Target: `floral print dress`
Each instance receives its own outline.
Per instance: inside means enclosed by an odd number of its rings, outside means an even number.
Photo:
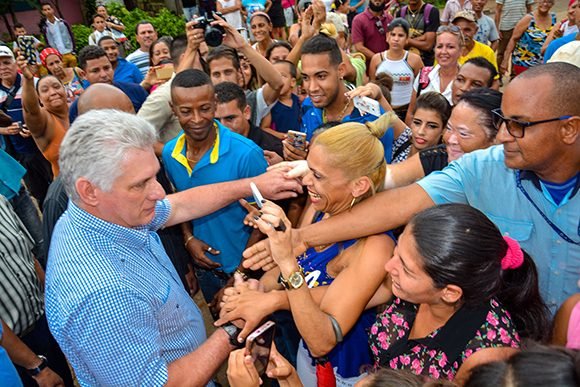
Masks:
[[[403,350],[394,354],[388,350],[406,340],[412,327],[419,306],[396,298],[382,314],[377,315],[377,319],[371,328],[369,339],[370,347],[375,360],[375,368],[380,366],[408,370],[418,375],[424,375],[432,378],[453,380],[462,363],[470,356],[481,349],[495,347],[506,347],[519,348],[519,336],[508,312],[501,307],[497,301],[493,299],[489,301],[489,309],[485,304],[483,324],[476,326],[475,335],[470,339],[464,341],[467,345],[460,348],[457,354],[453,354],[444,347],[458,335],[456,328],[447,327],[450,323],[451,319],[444,326],[434,331],[426,337],[421,339],[409,339]],[[455,322],[457,327],[465,326],[460,316]],[[464,318],[470,318],[470,312],[462,309],[455,313],[462,311]],[[444,339],[439,336],[449,335]]]

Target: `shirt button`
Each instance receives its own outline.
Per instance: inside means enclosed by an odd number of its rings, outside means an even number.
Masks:
[[[557,239],[559,240],[556,240],[556,244],[560,245],[562,243],[561,240]]]

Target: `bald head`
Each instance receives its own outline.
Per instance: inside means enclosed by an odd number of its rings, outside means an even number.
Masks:
[[[135,114],[135,111],[132,102],[126,94],[118,88],[112,85],[103,83],[97,83],[92,85],[83,92],[79,98],[77,105],[78,109],[78,114],[80,115],[91,110],[112,109],[123,111],[131,114]]]
[[[548,89],[544,103],[554,117],[566,115],[580,116],[580,104],[577,103],[580,99],[580,68],[571,64],[562,62],[555,62],[532,67],[515,78],[512,82],[533,80],[534,84],[543,86]]]

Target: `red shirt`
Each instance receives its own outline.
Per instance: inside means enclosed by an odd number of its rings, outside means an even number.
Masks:
[[[388,46],[386,40],[387,27],[392,19],[392,16],[385,12],[380,18],[372,14],[368,7],[366,10],[355,17],[352,23],[352,40],[353,44],[361,42],[366,47],[375,53],[378,53],[387,50]],[[380,32],[376,22],[379,20],[383,27]],[[371,58],[367,58],[367,62],[370,61]]]

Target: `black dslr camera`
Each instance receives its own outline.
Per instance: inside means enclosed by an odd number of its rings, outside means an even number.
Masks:
[[[222,44],[223,36],[225,32],[224,28],[218,25],[212,26],[211,23],[216,20],[212,17],[207,15],[191,19],[195,24],[192,29],[204,29],[204,39],[208,46],[212,47],[216,47]],[[222,17],[221,13],[215,12],[216,15]]]

